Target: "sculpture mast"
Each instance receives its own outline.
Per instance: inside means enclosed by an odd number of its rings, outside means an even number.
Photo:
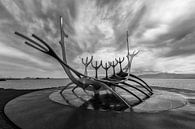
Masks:
[[[61,39],[60,43],[62,50],[62,54],[63,60],[66,64],[67,61],[66,60],[66,55],[64,43],[64,35],[67,39],[68,37],[68,35],[64,32],[63,27],[63,19],[64,18],[60,17],[60,29],[61,33],[60,31],[61,35]]]
[[[126,65],[124,69],[125,69],[125,72],[128,72],[128,76],[127,77],[128,79],[131,71],[131,67],[133,59],[139,52],[140,51],[135,52],[135,50],[131,55],[130,52],[129,46],[130,47],[128,39],[129,35],[128,34],[128,30],[127,33],[127,56],[126,56],[128,60],[128,64]]]

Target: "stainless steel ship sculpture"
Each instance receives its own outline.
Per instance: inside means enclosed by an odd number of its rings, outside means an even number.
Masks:
[[[66,98],[63,92],[69,88],[72,88],[72,93],[79,99],[84,102],[80,107],[86,107],[89,103],[94,105],[94,109],[112,110],[117,111],[121,111],[128,110],[133,111],[133,106],[137,105],[141,103],[146,99],[150,97],[153,93],[152,88],[144,81],[138,77],[130,73],[131,64],[134,56],[138,55],[138,52],[134,52],[130,55],[128,37],[128,31],[127,34],[127,56],[128,63],[125,68],[121,68],[125,58],[119,58],[114,61],[103,64],[102,61],[93,61],[93,55],[90,59],[86,58],[85,61],[82,57],[82,62],[85,68],[84,74],[79,72],[68,64],[66,57],[65,42],[64,38],[68,38],[68,35],[64,32],[63,25],[63,19],[64,18],[60,17],[60,25],[61,39],[59,43],[61,47],[62,55],[62,60],[60,57],[49,44],[39,37],[32,33],[32,39],[18,32],[15,32],[16,35],[21,37],[25,39],[25,44],[56,59],[61,65],[67,75],[71,81],[71,82],[62,88],[60,92],[61,96],[69,105],[72,105],[70,100],[66,99]],[[83,97],[78,95],[74,90],[80,88],[92,99],[86,100]],[[137,101],[129,102],[127,98],[120,93],[117,89],[121,90],[127,94],[134,97]],[[95,71],[95,77],[89,76],[87,70],[90,64]],[[98,71],[101,67],[104,69],[106,74],[104,78],[98,77]],[[108,69],[112,68],[113,73],[110,75],[108,73]],[[137,91],[136,93],[135,93],[128,88],[130,87]],[[145,97],[140,97],[139,94],[136,94],[137,92],[141,93]],[[117,65],[120,68],[119,72],[116,72]],[[94,94],[88,94],[88,91],[92,92]],[[100,91],[106,91],[103,95]],[[135,85],[129,84],[133,82]]]

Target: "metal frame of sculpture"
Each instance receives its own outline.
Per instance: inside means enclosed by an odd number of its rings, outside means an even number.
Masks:
[[[82,62],[85,67],[85,70],[84,75],[88,76],[88,72],[87,69],[89,65],[89,63],[90,65],[93,59],[93,57],[92,55],[89,61],[88,62],[88,57],[86,57],[86,61],[84,63],[84,59],[82,57]]]
[[[95,70],[95,78],[98,79],[98,69],[102,66],[102,62],[101,60],[99,65],[98,66],[98,61],[95,61],[95,66],[92,61],[91,63],[91,65]]]
[[[130,74],[130,69],[129,64],[131,63],[129,59],[129,46],[128,49],[128,67],[129,71],[128,73],[124,72],[123,71],[122,67],[122,63],[124,60],[124,56],[123,59],[119,58],[119,60],[115,59],[116,63],[114,61],[111,63],[105,63],[104,67],[101,60],[99,66],[97,60],[94,66],[93,62],[92,64],[93,59],[93,55],[89,61],[87,56],[85,63],[83,57],[82,60],[83,65],[84,63],[85,69],[84,74],[81,73],[69,66],[67,62],[66,55],[64,39],[65,37],[68,38],[68,35],[64,32],[63,27],[63,19],[64,18],[60,17],[60,25],[61,39],[59,43],[61,47],[62,53],[62,59],[58,56],[54,50],[43,40],[37,36],[33,34],[32,35],[33,39],[30,38],[18,32],[15,32],[15,34],[25,39],[25,44],[52,57],[58,61],[71,81],[71,82],[62,88],[60,92],[61,95],[68,104],[74,106],[66,98],[63,94],[64,89],[65,90],[72,85],[74,85],[72,92],[76,97],[85,103],[89,102],[83,98],[76,93],[75,92],[76,88],[80,88],[88,95],[87,91],[90,86],[93,90],[94,94],[92,97],[95,97],[100,96],[99,92],[101,89],[109,91],[115,98],[119,104],[124,106],[132,111],[133,109],[131,108],[135,105],[132,105],[114,89],[118,88],[128,93],[138,99],[138,102],[135,104],[138,104],[144,101],[144,99],[149,98],[153,93],[151,88],[143,80],[132,74]],[[94,78],[89,76],[88,77],[87,69],[90,63],[93,68],[94,68],[96,73]],[[126,88],[126,87],[130,87],[135,89],[145,95],[146,97],[142,99],[137,95],[131,91]],[[105,69],[106,73],[106,77],[104,78],[98,78],[98,70],[101,66]],[[113,69],[113,75],[109,76],[107,71],[111,66]],[[119,64],[120,71],[116,74],[115,67]],[[138,87],[132,85],[127,82],[133,82],[139,85]],[[147,90],[145,91],[139,88],[142,87]],[[109,102],[107,102],[106,105],[109,105]],[[129,44],[128,41],[127,39],[127,44]],[[115,110],[115,108],[112,109]]]
[[[109,80],[108,75],[108,70],[111,66],[109,62],[108,64],[107,61],[104,66],[102,63],[102,67],[105,71],[105,78],[103,78],[101,79]]]
[[[116,76],[116,72],[115,69],[119,62],[117,61],[119,60],[114,59],[116,60],[116,64],[115,61],[109,62],[111,67],[113,68],[113,75],[109,78],[114,79],[115,79],[117,75]]]

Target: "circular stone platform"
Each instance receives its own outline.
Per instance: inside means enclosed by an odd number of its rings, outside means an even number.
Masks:
[[[168,110],[175,109],[183,106],[187,104],[187,101],[184,96],[176,93],[164,91],[155,91],[153,95],[149,98],[144,101],[144,102],[139,104],[139,105],[133,107],[133,111],[138,112],[156,112]],[[71,90],[67,90],[63,92],[64,96],[73,106],[80,107],[84,102],[72,94]],[[60,89],[59,91],[53,92],[49,97],[52,101],[65,105],[69,105],[60,94]],[[135,97],[131,95],[124,92],[120,95],[122,96],[130,103],[132,103],[132,101],[137,101]],[[81,96],[86,100],[89,100],[90,98],[90,97],[80,91],[79,94]],[[93,110],[93,108],[90,104],[87,108]],[[131,110],[127,109],[126,108],[125,112],[129,112]],[[143,94],[141,96],[140,92],[138,96],[144,97]],[[104,111],[106,110],[102,110],[100,111]]]
[[[20,127],[24,129],[85,129],[128,129],[135,128],[156,129],[160,126],[163,128],[169,128],[170,126],[175,128],[180,128],[182,124],[177,124],[177,121],[171,121],[176,118],[179,119],[181,118],[180,122],[185,121],[181,117],[177,117],[178,114],[175,112],[171,112],[145,113],[141,113],[138,111],[162,110],[166,109],[175,108],[184,105],[186,102],[185,98],[177,94],[172,93],[168,92],[158,92],[154,91],[155,93],[152,98],[147,100],[143,103],[135,107],[134,110],[139,112],[120,112],[122,113],[114,112],[106,112],[91,110],[86,110],[78,108],[74,108],[66,105],[63,101],[55,102],[59,99],[58,95],[59,89],[51,89],[49,90],[43,90],[30,93],[16,98],[9,102],[6,106],[4,111],[10,120]],[[182,125],[182,128],[187,128],[189,125]],[[156,107],[156,106],[160,103],[160,107]],[[49,95],[52,100],[49,99]],[[166,97],[162,96],[166,95]],[[164,101],[168,101],[168,103]]]

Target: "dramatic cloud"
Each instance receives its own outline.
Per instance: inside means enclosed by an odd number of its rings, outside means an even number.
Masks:
[[[126,56],[126,31],[129,31],[130,50],[142,50],[133,62],[133,72],[142,73],[150,71],[188,73],[195,73],[194,64],[195,66],[195,43],[195,1],[193,0],[19,0],[15,1],[11,0],[0,0],[0,64],[1,68],[0,71],[2,76],[14,76],[18,77],[33,76],[41,76],[60,77],[64,76],[60,66],[56,61],[45,55],[23,44],[24,40],[14,35],[14,31],[18,31],[29,36],[34,33],[41,37],[51,45],[60,56],[61,53],[59,43],[60,38],[59,25],[59,16],[63,16],[64,20],[64,29],[69,36],[66,40],[66,46],[68,62],[75,68],[81,71],[84,71],[79,58],[94,55],[95,60],[102,60],[105,62],[113,60],[115,58]]]

